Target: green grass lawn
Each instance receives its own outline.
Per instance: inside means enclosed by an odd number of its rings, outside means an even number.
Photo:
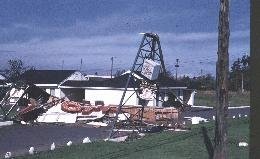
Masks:
[[[195,95],[194,105],[211,106],[215,106],[216,104],[216,96],[215,91],[197,91],[197,93]],[[230,106],[246,106],[250,105],[250,92],[244,92],[243,94],[238,92],[229,92],[229,96]]]
[[[43,159],[78,159],[86,158],[105,159],[113,159],[117,158],[124,159],[140,158],[145,159],[171,158],[176,159],[205,159],[209,158],[206,147],[204,143],[204,139],[201,130],[202,126],[206,127],[208,131],[208,134],[212,141],[214,134],[214,122],[202,124],[196,125],[191,127],[191,131],[187,132],[165,132],[147,135],[142,139],[121,143],[117,143],[107,142],[101,141],[83,145],[83,144],[78,145],[74,145],[70,147],[59,148],[54,151],[41,152],[35,155],[31,156],[27,156],[19,157],[19,159],[25,158],[34,159],[32,158]],[[228,136],[228,150],[230,159],[248,159],[248,147],[238,147],[239,141],[249,141],[249,119],[238,119],[229,121]]]

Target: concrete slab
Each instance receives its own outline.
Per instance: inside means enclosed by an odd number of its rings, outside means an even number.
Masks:
[[[0,127],[5,126],[13,125],[13,121],[4,121],[0,122]]]

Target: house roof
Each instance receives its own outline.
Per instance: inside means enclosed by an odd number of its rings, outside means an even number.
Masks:
[[[172,78],[165,76],[164,76],[161,74],[159,74],[157,79],[156,82],[157,83],[161,86],[159,87],[186,87],[185,83],[181,81],[178,81]],[[134,72],[135,74],[144,79],[149,80],[148,78],[141,74],[141,72],[136,72],[138,71]],[[151,81],[154,82],[156,81]]]
[[[109,87],[120,88],[124,88],[126,84],[127,78],[128,80],[128,75],[123,75],[115,78],[103,80],[97,80],[79,81],[67,81],[62,84],[61,85],[61,86],[74,87]],[[134,77],[131,78],[131,79],[128,87],[130,88],[137,87],[138,81],[136,84],[134,81]]]
[[[184,82],[180,81],[177,81],[171,78],[167,77],[159,77],[158,80],[159,85],[160,83],[160,87],[187,87]]]
[[[88,77],[87,76],[88,80],[95,81],[104,81],[109,79],[109,78],[95,77]]]
[[[5,76],[1,74],[0,75],[0,80],[6,80]]]
[[[88,81],[68,81],[64,82],[61,86],[66,87],[78,87],[76,88],[83,87],[109,87],[120,88],[124,88],[126,84],[129,74],[124,74],[122,75],[114,78],[101,81],[90,80]],[[160,87],[186,87],[184,83],[182,82],[176,81],[170,78],[166,77],[159,77],[157,81],[160,85]],[[141,82],[141,80],[139,80],[133,76],[132,75],[128,88],[137,88]],[[137,73],[136,74],[142,78],[146,78],[145,77]]]
[[[58,84],[60,83],[71,75],[76,71],[74,70],[29,70],[25,72],[21,75],[21,80],[22,80],[28,83],[37,84]]]

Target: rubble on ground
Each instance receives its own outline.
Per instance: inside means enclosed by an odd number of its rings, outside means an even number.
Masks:
[[[72,124],[79,123],[92,126],[97,128],[109,126],[115,117],[118,110],[118,105],[92,105],[89,103],[70,101],[64,98],[59,99],[45,92],[45,91],[34,85],[28,85],[23,87],[23,89],[11,89],[8,96],[4,98],[1,104],[10,108],[5,117],[7,117],[11,120],[22,124],[41,123],[57,123]],[[144,132],[158,132],[167,129],[177,128],[175,124],[179,116],[179,110],[173,107],[154,107],[150,106],[148,107],[124,105],[121,109],[121,113],[118,114],[117,123],[117,129],[125,130],[129,129],[131,131],[138,128]],[[141,114],[142,110],[144,114]],[[9,100],[9,103],[6,101]]]

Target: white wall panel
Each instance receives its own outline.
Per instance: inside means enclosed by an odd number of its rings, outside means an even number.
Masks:
[[[59,98],[61,97],[61,93],[60,89],[55,89],[55,96]]]
[[[105,90],[85,89],[85,100],[90,101],[94,106],[95,101],[102,100],[100,101],[104,101],[104,104],[107,105],[111,104],[118,105],[122,96],[123,92],[123,90]],[[137,98],[135,93],[126,103],[126,105],[137,105]],[[131,94],[135,91],[127,91],[124,99],[126,100],[127,98],[131,96]]]

